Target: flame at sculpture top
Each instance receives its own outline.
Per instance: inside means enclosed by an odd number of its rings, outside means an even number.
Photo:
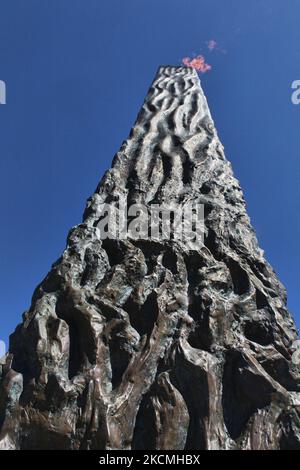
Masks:
[[[34,293],[31,305],[11,338],[9,351],[0,367],[0,448],[6,449],[300,449],[300,383],[299,366],[292,361],[292,346],[297,337],[295,326],[286,308],[285,290],[264,257],[248,218],[241,189],[223,152],[196,71],[188,67],[160,67],[128,139],[124,142],[87,205],[82,222],[69,232],[66,249]],[[205,245],[193,248],[179,239],[154,240],[149,237],[100,239],[98,226],[103,203],[112,203],[124,196],[128,204],[184,204],[188,202],[205,205]]]

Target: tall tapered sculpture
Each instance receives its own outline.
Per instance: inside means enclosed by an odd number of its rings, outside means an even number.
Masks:
[[[242,191],[223,152],[196,72],[191,68],[166,66],[159,69],[128,139],[123,144],[87,205],[82,222],[70,231],[64,253],[34,292],[31,306],[11,338],[9,353],[0,367],[0,449],[295,449],[300,447],[300,367],[292,360],[293,344],[297,337],[293,321],[286,308],[285,290],[264,258],[246,212]],[[119,199],[126,200],[127,207],[140,203],[150,211],[150,205],[175,204],[179,207],[190,201],[203,205],[205,213],[205,244],[197,247],[175,237],[153,238],[142,232],[140,237],[101,237],[99,225],[103,219],[103,204],[115,205]]]

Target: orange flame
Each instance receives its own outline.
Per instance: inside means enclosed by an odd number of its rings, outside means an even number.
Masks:
[[[205,73],[211,70],[211,65],[207,64],[204,57],[205,56],[199,55],[198,56],[192,59],[189,57],[184,57],[182,60],[183,64],[189,67],[191,67],[195,69],[199,72],[201,73]]]

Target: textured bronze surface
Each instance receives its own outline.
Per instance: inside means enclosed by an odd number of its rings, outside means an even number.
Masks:
[[[0,449],[300,449],[300,370],[291,360],[293,342],[297,337],[295,326],[286,308],[286,293],[260,249],[246,212],[242,191],[223,152],[196,72],[189,67],[160,67],[129,137],[123,144],[87,205],[82,222],[70,231],[64,253],[34,293],[31,306],[11,338],[9,353],[0,366]],[[100,203],[116,201],[120,195],[129,203],[160,204],[169,201],[179,204],[192,200],[204,204],[207,233],[204,247],[192,250],[185,243],[169,240],[101,240],[98,227]]]

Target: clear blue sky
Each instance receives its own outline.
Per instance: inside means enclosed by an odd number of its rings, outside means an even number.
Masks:
[[[216,51],[207,54],[207,60],[213,67],[211,72],[203,76],[202,83],[225,151],[243,188],[249,212],[262,248],[287,288],[290,308],[300,325],[299,300],[299,215],[300,187],[299,134],[300,106],[291,105],[291,82],[300,78],[300,0],[0,0],[0,79],[7,82],[7,105],[0,107],[0,189],[1,219],[0,242],[0,339],[6,340],[29,306],[33,290],[62,252],[69,227],[80,222],[85,203],[122,142],[127,136],[159,64],[179,64],[182,57],[205,51],[205,40],[215,39],[226,52]]]

